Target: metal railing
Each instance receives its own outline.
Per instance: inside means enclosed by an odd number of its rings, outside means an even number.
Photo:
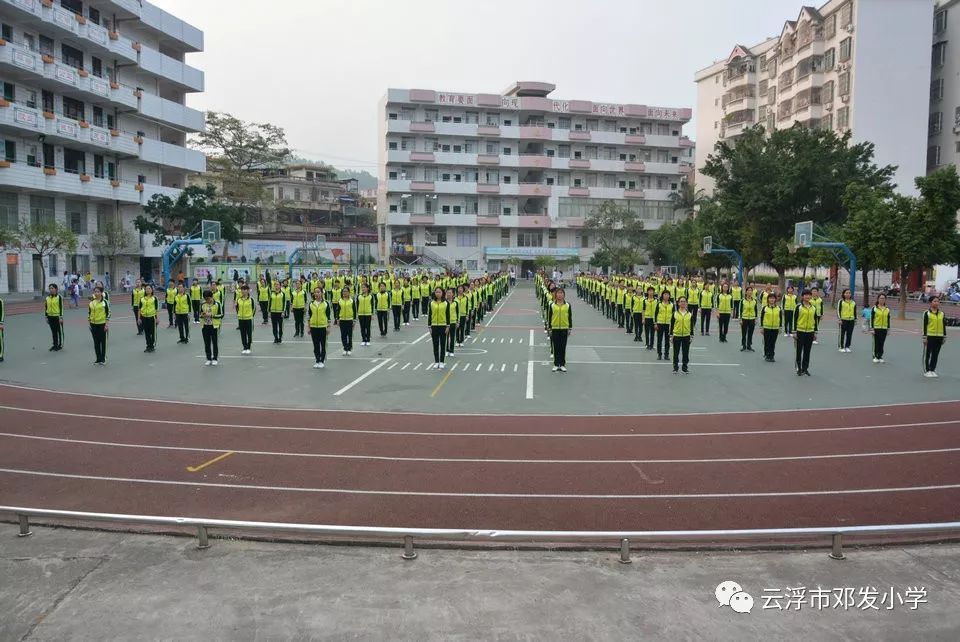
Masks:
[[[348,536],[403,540],[404,547],[403,559],[415,559],[414,540],[441,542],[457,541],[470,542],[522,542],[526,543],[555,542],[597,543],[618,542],[621,563],[630,563],[630,542],[705,539],[723,540],[749,538],[781,541],[785,539],[831,537],[831,559],[844,560],[843,535],[880,535],[960,531],[960,522],[800,528],[691,530],[659,531],[541,531],[519,530],[414,528],[324,525],[197,518],[102,513],[0,506],[0,513],[10,513],[17,517],[20,538],[31,535],[30,516],[77,520],[196,528],[199,549],[210,547],[210,529],[249,531],[289,532],[341,537]]]

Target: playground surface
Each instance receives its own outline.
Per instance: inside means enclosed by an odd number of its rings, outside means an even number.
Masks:
[[[442,371],[426,369],[432,358],[424,319],[343,356],[333,328],[326,370],[314,370],[309,340],[287,340],[275,346],[267,329],[257,325],[253,355],[243,357],[231,315],[223,322],[220,366],[205,368],[197,325],[189,345],[176,345],[175,331],[161,327],[157,353],[145,354],[127,306],[114,306],[106,368],[94,368],[91,341],[81,312],[68,311],[64,352],[48,353],[49,333],[39,313],[7,317],[7,358],[0,369],[0,505],[69,510],[340,525],[535,530],[641,530],[815,527],[955,521],[960,500],[960,374],[951,341],[943,348],[939,380],[921,377],[920,337],[915,324],[898,326],[887,341],[886,364],[871,363],[870,337],[856,332],[852,354],[837,353],[835,319],[826,317],[808,378],[795,376],[791,340],[780,337],[777,364],[739,350],[739,327],[734,321],[727,345],[711,337],[694,337],[690,376],[682,376],[577,299],[566,373],[551,373],[547,343],[530,286],[521,285],[507,296]]]

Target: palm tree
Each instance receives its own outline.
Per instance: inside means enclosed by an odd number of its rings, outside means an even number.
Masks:
[[[696,190],[692,183],[686,181],[682,183],[678,192],[674,192],[669,195],[675,211],[683,211],[686,217],[690,217],[693,213],[695,209],[707,201],[708,197],[703,189]]]

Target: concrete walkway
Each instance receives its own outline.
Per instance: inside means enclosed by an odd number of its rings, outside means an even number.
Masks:
[[[848,551],[847,561],[830,561],[825,551],[700,553],[680,552],[635,554],[633,565],[620,565],[614,552],[459,551],[421,550],[417,561],[402,561],[398,549],[284,544],[216,540],[208,551],[199,551],[193,538],[36,528],[33,536],[18,540],[14,524],[0,526],[0,640],[126,639],[285,640],[289,639],[464,640],[786,639],[802,633],[804,639],[905,640],[955,640],[960,638],[960,545],[900,547]],[[754,599],[753,611],[742,614],[718,605],[714,590],[724,579],[738,582]],[[776,598],[804,586],[804,599]]]

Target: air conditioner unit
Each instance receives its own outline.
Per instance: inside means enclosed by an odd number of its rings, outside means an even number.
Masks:
[[[841,101],[844,103],[848,103],[849,101],[849,96],[847,95],[843,95],[845,96],[841,96]]]
[[[824,106],[825,111],[832,111],[833,107],[833,104],[831,103],[825,103]]]
[[[852,23],[847,25],[843,28],[849,33],[853,33],[854,31],[854,26]]]

